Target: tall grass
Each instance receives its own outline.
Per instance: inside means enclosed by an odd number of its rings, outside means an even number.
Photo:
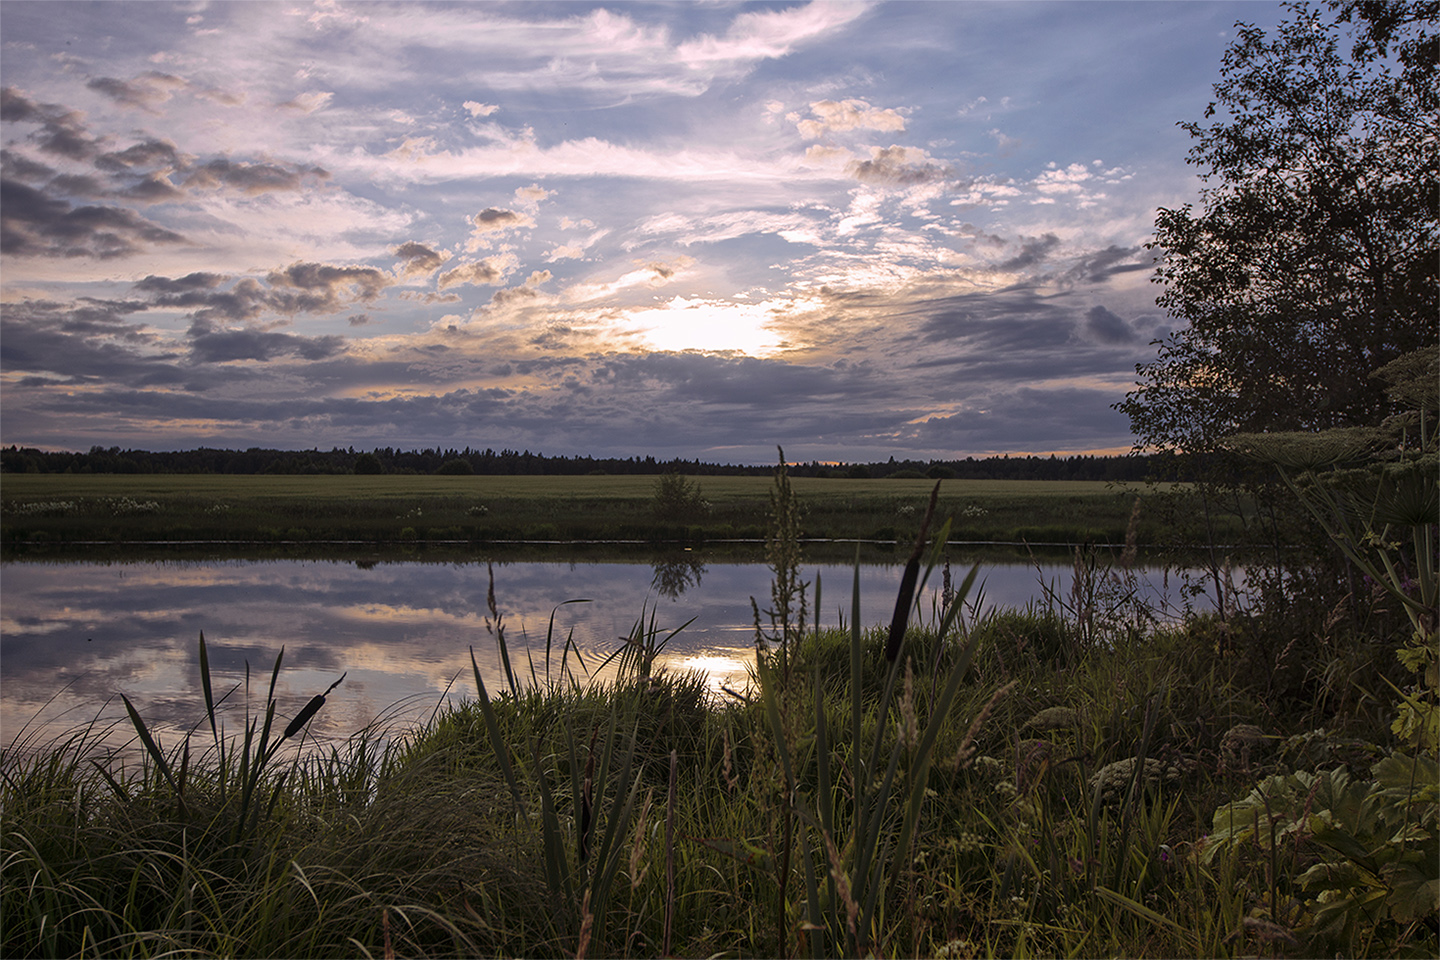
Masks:
[[[438,710],[416,729],[369,728],[330,748],[303,743],[303,719],[275,716],[276,661],[236,730],[227,730],[202,645],[192,733],[163,743],[145,722],[146,704],[126,702],[139,759],[111,758],[94,723],[43,745],[18,734],[0,756],[0,955],[9,956],[1022,956],[1251,956],[1305,952],[1307,904],[1293,879],[1317,861],[1306,845],[1206,849],[1214,812],[1265,774],[1371,759],[1359,741],[1314,732],[1337,719],[1318,707],[1278,715],[1238,656],[1207,627],[1143,621],[1110,602],[1111,570],[1098,558],[1079,592],[1022,610],[982,613],[983,572],[972,570],[928,613],[914,606],[926,579],[944,570],[945,527],[917,539],[915,570],[893,613],[860,611],[857,591],[843,628],[800,626],[811,584],[792,582],[763,632],[749,688],[714,697],[700,676],[662,671],[654,660],[675,632],[646,610],[608,664],[580,662],[567,637],[548,636],[544,661],[516,661],[505,642],[502,596],[492,598],[490,642],[506,666],[502,688],[489,691],[477,665],[474,699]],[[1375,953],[1435,950],[1434,928],[1421,924],[1344,943]],[[311,700],[346,696],[340,683]]]

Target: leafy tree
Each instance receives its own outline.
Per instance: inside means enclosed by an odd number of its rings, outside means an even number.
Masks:
[[[474,471],[469,461],[461,458],[456,457],[444,460],[435,472],[439,475],[471,475]]]
[[[1327,16],[1302,3],[1287,6],[1292,16],[1273,33],[1240,23],[1203,122],[1182,123],[1194,140],[1188,159],[1202,177],[1201,208],[1160,209],[1151,248],[1158,252],[1155,280],[1166,287],[1158,302],[1185,326],[1162,342],[1155,360],[1137,367],[1140,383],[1116,408],[1129,415],[1138,446],[1204,456],[1235,431],[1308,430],[1379,422],[1394,409],[1372,372],[1401,355],[1436,341],[1437,304],[1437,184],[1440,180],[1435,24],[1440,2],[1375,1],[1332,4]]]
[[[709,504],[703,497],[700,484],[676,472],[666,472],[658,477],[655,483],[652,505],[655,516],[660,520],[686,522],[702,517],[708,510]]]
[[[356,459],[354,466],[354,473],[361,475],[378,475],[384,473],[384,468],[378,457],[371,453],[362,453]]]

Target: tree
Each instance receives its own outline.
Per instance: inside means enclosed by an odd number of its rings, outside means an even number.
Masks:
[[[1166,449],[1205,459],[1225,437],[1239,431],[1310,430],[1378,423],[1395,410],[1380,383],[1368,375],[1401,355],[1435,342],[1437,315],[1437,184],[1440,180],[1435,24],[1440,2],[1363,1],[1331,5],[1327,16],[1302,3],[1286,6],[1292,16],[1271,34],[1241,23],[1237,39],[1226,53],[1204,122],[1181,123],[1194,140],[1187,161],[1201,170],[1201,208],[1160,209],[1151,248],[1158,253],[1154,280],[1166,288],[1157,301],[1185,326],[1160,343],[1157,358],[1137,367],[1138,386],[1114,407],[1129,416],[1138,449]]]

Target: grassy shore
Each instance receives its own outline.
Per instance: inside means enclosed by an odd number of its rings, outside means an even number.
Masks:
[[[0,482],[0,538],[7,548],[83,541],[138,542],[492,542],[534,540],[691,540],[758,539],[764,536],[771,484],[768,479],[721,477],[696,481],[698,498],[686,511],[657,510],[655,477],[608,476],[562,477],[111,475],[8,475]],[[965,541],[1123,542],[1139,491],[1095,481],[943,481],[938,514],[953,518],[952,538]],[[910,541],[916,532],[934,481],[795,478],[792,482],[803,513],[803,535],[808,538]],[[1161,537],[1159,524],[1142,511],[1136,528],[1141,544]],[[1184,488],[1166,487],[1145,493],[1179,495]]]
[[[516,671],[501,690],[486,690],[475,670],[474,697],[414,730],[366,730],[327,750],[306,744],[302,718],[275,717],[262,672],[232,706],[210,685],[202,637],[193,732],[181,742],[155,743],[144,721],[146,703],[128,703],[137,737],[129,754],[104,755],[91,728],[44,744],[19,736],[0,752],[0,954],[7,956],[935,956],[1435,956],[1434,911],[1388,911],[1392,889],[1330,883],[1335,831],[1383,801],[1350,798],[1374,769],[1410,779],[1409,832],[1396,835],[1423,868],[1436,831],[1434,761],[1396,749],[1384,681],[1405,682],[1389,649],[1338,642],[1328,650],[1278,648],[1261,617],[1158,626],[1124,591],[1125,571],[1115,568],[1063,604],[970,615],[958,573],[947,613],[916,614],[912,628],[807,630],[793,591],[788,615],[756,626],[762,652],[749,687],[715,700],[700,677],[657,672],[652,661],[663,638],[641,624],[619,652],[620,680],[603,686]],[[1332,787],[1254,800],[1253,788],[1319,779]],[[1280,831],[1280,824],[1324,815],[1331,827]],[[1348,868],[1381,870],[1352,842]]]
[[[802,494],[778,473],[766,549],[774,577],[769,605],[756,611],[756,663],[748,685],[714,697],[703,677],[662,672],[655,664],[666,638],[642,620],[615,653],[618,678],[600,685],[566,672],[568,646],[558,642],[542,671],[509,656],[492,583],[491,634],[507,679],[491,691],[475,666],[473,699],[436,712],[416,729],[366,729],[331,747],[307,742],[306,721],[344,691],[342,675],[294,717],[275,716],[278,661],[234,692],[214,689],[201,636],[191,732],[160,743],[145,720],[148,704],[123,700],[136,738],[112,754],[93,725],[43,743],[22,729],[0,753],[0,956],[465,956],[927,957],[1132,956],[1437,956],[1440,945],[1440,711],[1436,705],[1433,566],[1422,567],[1420,603],[1370,603],[1350,617],[1286,599],[1177,624],[1156,620],[1124,562],[1077,550],[1073,589],[1019,611],[971,604],[975,575],[940,567],[941,535],[904,565],[890,626],[864,629],[857,599],[840,628],[816,631],[805,617],[810,587],[798,581]],[[943,586],[940,610],[917,608],[918,584],[934,575]]]

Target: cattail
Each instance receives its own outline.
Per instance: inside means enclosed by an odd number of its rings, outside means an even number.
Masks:
[[[938,481],[932,491],[926,513],[922,521],[915,545],[905,567],[886,645],[886,660],[893,663],[898,655],[908,621],[910,607],[913,601],[919,572],[919,567],[929,527],[935,511],[940,485]]]
[[[280,742],[287,740],[299,732],[326,702],[326,698],[344,679],[348,671],[328,688],[324,694],[314,696],[286,728]]]

